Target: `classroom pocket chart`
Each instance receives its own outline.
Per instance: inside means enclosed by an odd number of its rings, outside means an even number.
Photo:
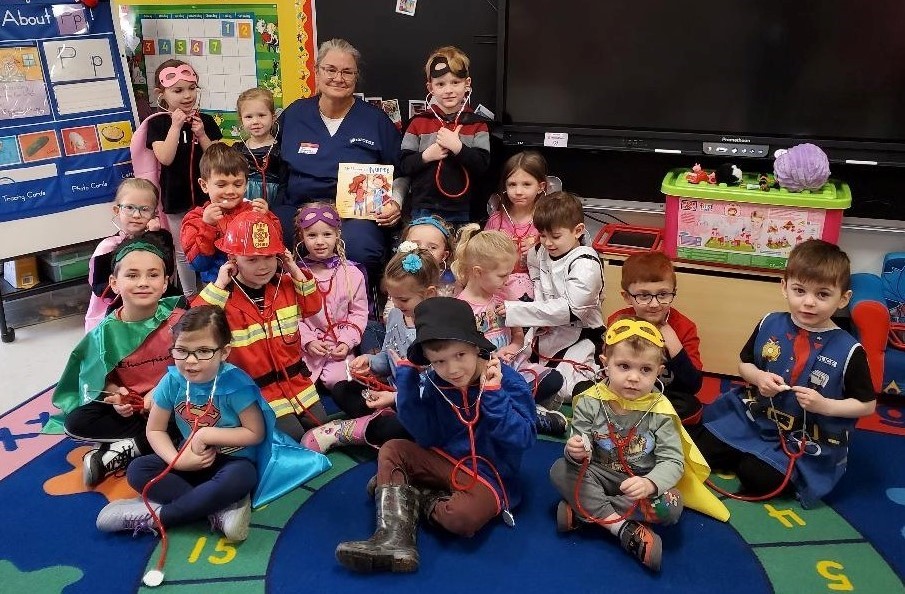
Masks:
[[[178,59],[191,65],[198,75],[199,95],[199,109],[213,116],[226,138],[238,138],[240,130],[236,110],[236,100],[242,91],[258,86],[267,88],[274,93],[276,107],[282,107],[282,89],[280,77],[280,36],[277,24],[277,8],[276,4],[230,5],[227,11],[218,11],[215,5],[204,7],[179,5],[169,6],[124,5],[119,8],[127,47],[134,48],[128,58],[136,97],[146,98],[153,109],[157,107],[153,92],[155,70],[167,60]]]
[[[59,0],[14,0],[0,5],[0,222],[54,213],[92,204],[110,201],[120,180],[131,175],[129,143],[134,126],[133,105],[125,80],[124,67],[114,30],[110,3],[102,2],[93,10],[79,3]]]

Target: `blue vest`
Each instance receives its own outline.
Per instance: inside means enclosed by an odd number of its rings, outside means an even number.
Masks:
[[[792,391],[781,392],[771,400],[751,393],[744,388],[737,387],[722,395],[704,411],[704,425],[721,440],[739,450],[752,454],[784,474],[788,466],[789,457],[780,446],[778,424],[782,426],[789,451],[796,453],[801,445],[802,427],[809,437],[806,453],[796,461],[792,480],[803,506],[808,508],[832,489],[844,473],[847,460],[847,445],[857,419],[826,416],[814,413],[805,413]],[[799,331],[788,312],[775,312],[767,315],[760,324],[754,345],[755,364],[758,368],[782,376],[788,385],[805,386],[814,389],[826,398],[844,399],[844,375],[850,356],[859,344],[851,335],[839,328],[807,333],[810,349],[809,356],[794,384],[790,376],[794,365],[793,343]]]

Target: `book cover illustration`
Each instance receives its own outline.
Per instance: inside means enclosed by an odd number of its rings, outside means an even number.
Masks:
[[[353,218],[374,220],[382,211],[383,205],[391,199],[394,166],[390,165],[347,163],[339,163],[336,202],[336,210],[342,218]]]

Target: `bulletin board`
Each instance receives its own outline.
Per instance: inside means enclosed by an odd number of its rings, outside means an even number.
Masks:
[[[118,10],[133,88],[140,114],[144,116],[157,109],[153,91],[155,69],[167,59],[180,59],[192,65],[199,77],[199,109],[213,117],[227,139],[239,139],[240,129],[235,109],[237,96],[244,90],[260,86],[273,92],[277,109],[312,93],[315,45],[314,34],[313,0],[289,0],[199,1],[175,0],[154,4],[146,0],[124,0],[119,3]]]
[[[109,4],[90,9],[78,2],[54,0],[13,0],[0,7],[0,186],[0,223],[66,211],[109,201],[121,179],[131,175],[128,147],[134,125],[133,107],[125,77]]]

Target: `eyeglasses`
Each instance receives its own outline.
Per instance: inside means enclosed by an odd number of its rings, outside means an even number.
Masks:
[[[117,206],[125,213],[127,217],[133,217],[137,215],[143,218],[152,218],[154,215],[154,208],[147,206],[137,206],[130,204],[118,204]]]
[[[174,360],[182,361],[188,359],[188,357],[194,355],[198,361],[203,361],[212,359],[215,353],[223,348],[221,347],[213,348],[203,347],[193,350],[189,350],[179,347],[174,347],[169,350]]]
[[[634,294],[628,293],[635,301],[637,303],[641,305],[648,305],[655,299],[660,305],[670,305],[676,296],[676,292],[667,292],[663,291],[655,294],[645,293]]]
[[[342,80],[349,81],[353,80],[357,75],[357,71],[344,69],[345,70],[340,70],[332,66],[319,66],[320,69],[328,79],[335,79],[338,75]]]

